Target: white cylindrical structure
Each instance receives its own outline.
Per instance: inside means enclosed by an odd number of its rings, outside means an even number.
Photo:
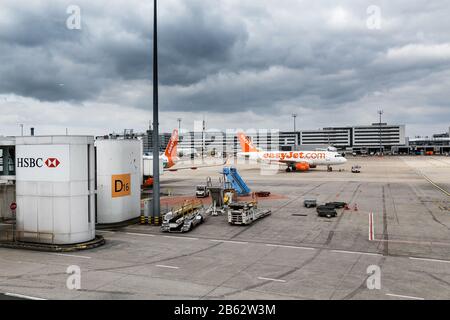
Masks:
[[[42,243],[63,244],[74,244],[89,241],[95,238],[95,175],[94,138],[89,136],[28,136],[30,137],[16,137],[16,194],[17,204],[16,217],[17,221],[16,226],[18,240]]]
[[[95,141],[97,164],[97,224],[111,224],[123,222],[140,217],[140,202],[142,162],[142,141],[135,139],[99,139]]]

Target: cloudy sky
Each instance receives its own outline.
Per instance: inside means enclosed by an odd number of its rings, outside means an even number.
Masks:
[[[293,129],[292,113],[298,113],[297,128],[316,129],[325,126],[367,124],[377,121],[377,109],[384,109],[384,120],[391,123],[406,123],[408,135],[427,135],[448,130],[450,122],[450,3],[446,0],[361,0],[357,1],[321,0],[159,0],[160,86],[160,122],[163,131],[168,131],[177,126],[177,118],[183,118],[182,128],[192,129],[194,121],[206,117],[208,128],[264,128]],[[62,134],[67,127],[72,134],[103,134],[128,128],[143,131],[151,120],[152,94],[152,1],[148,0],[0,0],[0,135],[20,134],[19,124],[36,127],[37,134]],[[74,26],[74,11],[67,11],[71,4],[80,7],[81,29],[69,29],[66,25]]]

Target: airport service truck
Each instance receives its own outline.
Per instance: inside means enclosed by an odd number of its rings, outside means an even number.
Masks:
[[[234,225],[248,225],[259,219],[271,214],[271,210],[258,210],[255,202],[235,202],[229,204],[227,209],[228,223]]]
[[[196,197],[199,198],[204,198],[209,197],[209,190],[207,186],[205,185],[197,185],[196,188]]]
[[[191,231],[195,227],[200,224],[204,222],[207,216],[205,211],[200,201],[186,201],[180,208],[171,211],[167,213],[163,216],[163,220],[161,228],[161,232],[186,232]]]

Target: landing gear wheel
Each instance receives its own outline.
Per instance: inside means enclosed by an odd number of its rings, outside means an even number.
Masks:
[[[330,166],[328,166],[327,169],[328,172],[332,172],[333,170],[334,169]]]
[[[292,171],[291,167],[287,167],[286,170],[286,172],[291,172]]]

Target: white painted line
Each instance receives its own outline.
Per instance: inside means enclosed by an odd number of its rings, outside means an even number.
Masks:
[[[19,294],[9,293],[5,293],[6,296],[14,297],[19,298],[33,300],[46,300],[46,299],[35,297]]]
[[[209,241],[216,242],[226,243],[241,244],[248,244],[248,242],[233,241],[227,240],[211,240]]]
[[[283,280],[270,278],[260,277],[258,277],[258,279],[263,280],[278,282],[286,283],[285,282],[287,281]]]
[[[179,267],[164,265],[156,265],[156,267],[164,268],[175,269],[179,269]]]
[[[113,234],[117,232],[113,231],[103,230],[96,230],[96,232],[101,233],[109,233]]]
[[[191,237],[187,237],[183,236],[179,238],[190,240],[200,240],[197,238]]]
[[[187,237],[181,236],[163,236],[166,238],[182,239],[191,240],[198,240],[198,238]]]
[[[125,234],[130,235],[141,236],[154,237],[155,235],[140,233],[133,233],[125,232]]]
[[[395,243],[399,243],[416,244],[434,246],[432,245],[446,246],[450,246],[450,243],[437,242],[431,241],[412,241],[398,240],[394,240],[388,239],[390,240],[380,239],[376,239],[373,241],[382,242]]]
[[[290,246],[282,245],[266,244],[266,246],[271,247],[288,248],[295,249],[312,250],[316,250],[315,248],[305,247]]]
[[[91,259],[91,257],[86,256],[74,255],[68,254],[56,253],[51,254],[54,255],[68,257],[78,258],[85,259]]]
[[[450,263],[450,261],[449,260],[445,260],[431,259],[423,258],[409,257],[409,259],[414,260],[427,261],[431,262],[435,262]]]
[[[369,241],[373,241],[374,239],[374,222],[373,213],[372,211],[369,215]]]
[[[424,300],[426,299],[418,297],[410,296],[403,295],[391,294],[387,294],[385,295],[394,297],[403,298],[417,300]]]
[[[134,228],[132,227],[125,227],[127,228],[123,228],[121,232],[127,231],[136,232],[142,232],[144,230],[148,230],[148,228],[146,227],[139,228],[139,227]]]
[[[363,255],[378,256],[382,256],[381,254],[375,253],[360,252],[354,251],[337,250],[331,250],[331,252],[340,253],[357,254]]]

